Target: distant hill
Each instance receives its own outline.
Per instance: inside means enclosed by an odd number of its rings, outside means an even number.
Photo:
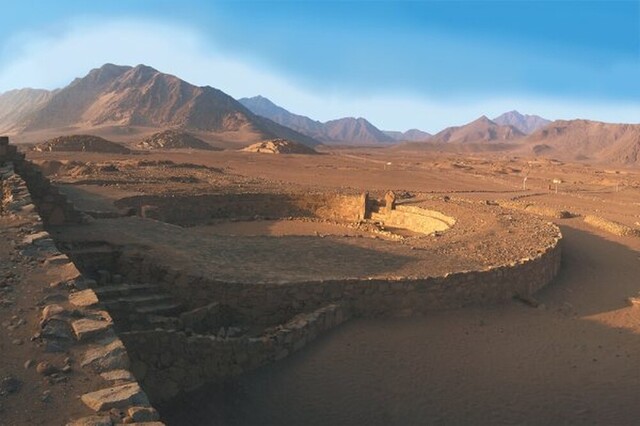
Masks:
[[[311,148],[301,144],[283,139],[275,139],[277,140],[266,141],[257,143],[243,149],[241,151],[258,153],[277,154],[317,154],[317,152]]]
[[[384,133],[391,137],[395,140],[401,142],[420,142],[429,140],[433,136],[429,133],[425,132],[418,129],[410,129],[405,132],[395,131],[384,131]]]
[[[0,94],[0,132],[5,133],[19,128],[21,123],[31,114],[40,108],[49,101],[55,92],[45,90],[25,88],[27,89],[12,90]]]
[[[616,124],[585,120],[558,120],[535,132],[525,139],[523,149],[528,154],[532,154],[572,160],[587,160],[614,164],[635,165],[640,164],[640,124]]]
[[[100,137],[89,135],[72,135],[68,136],[62,136],[49,140],[37,145],[33,149],[34,151],[45,152],[49,151],[80,152],[109,153],[129,154],[131,150],[117,143],[109,141]]]
[[[494,122],[500,125],[507,126],[511,125],[525,134],[530,134],[541,128],[542,128],[551,123],[551,121],[536,115],[521,114],[517,111],[513,110],[514,111],[507,112],[493,119]]]
[[[391,143],[395,140],[384,133],[364,118],[358,118],[348,117],[329,121],[324,124],[325,137],[324,141],[329,142],[334,142],[339,143],[344,142],[363,145],[370,145]]]
[[[255,114],[269,119],[277,123],[319,140],[323,140],[324,135],[323,130],[323,123],[311,119],[305,116],[292,113],[281,107],[266,98],[259,95],[251,98],[245,98],[239,99],[239,102]]]
[[[52,129],[69,129],[78,130],[109,126],[119,127],[176,128],[220,134],[220,139],[241,142],[280,138],[285,138],[312,146],[318,144],[314,139],[254,114],[234,99],[221,91],[208,86],[200,87],[192,85],[174,76],[162,73],[148,66],[140,65],[135,67],[106,64],[100,68],[92,70],[85,77],[76,79],[66,87],[54,93],[35,110],[22,119],[15,128],[17,132],[34,132]]]
[[[212,150],[220,150],[219,148],[215,148],[200,139],[195,137],[189,133],[172,130],[165,130],[151,135],[139,142],[136,147],[144,149],[189,149]]]
[[[490,142],[503,142],[510,141],[524,137],[524,133],[512,126],[508,125],[504,126],[498,124],[484,116],[462,126],[449,127],[434,135],[429,141],[436,143],[467,143]]]
[[[308,117],[292,113],[261,96],[249,98],[243,98],[238,101],[255,113],[282,125],[289,127],[301,133],[325,143],[363,145],[389,144],[395,142],[394,138],[386,134],[365,119],[349,117],[330,121],[323,123],[319,121],[313,120]]]

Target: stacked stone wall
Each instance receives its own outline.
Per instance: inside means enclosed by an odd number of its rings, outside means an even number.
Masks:
[[[81,353],[80,367],[90,375],[95,375],[98,388],[86,389],[80,397],[92,415],[69,422],[67,426],[98,425],[110,426],[114,424],[142,422],[151,426],[162,426],[157,411],[151,407],[148,397],[129,370],[130,360],[124,345],[113,329],[113,324],[109,313],[100,308],[96,294],[89,287],[91,282],[77,271],[77,276],[62,286],[51,287],[48,281],[41,284],[49,291],[43,302],[33,299],[34,312],[38,317],[40,329],[35,336],[46,352]],[[70,261],[65,255],[57,251],[53,240],[44,227],[40,217],[35,213],[34,198],[30,194],[27,183],[15,171],[12,157],[0,156],[0,189],[0,199],[3,210],[1,214],[12,215],[19,218],[23,230],[30,232],[20,244],[19,256],[27,255],[33,260],[40,260],[45,268],[65,268],[67,274],[71,274]],[[68,397],[77,397],[68,393]]]
[[[183,226],[203,225],[219,219],[233,218],[239,220],[248,220],[256,218],[265,218],[274,219],[292,217],[311,217],[351,222],[365,219],[366,195],[348,195],[328,193],[282,194],[247,193],[238,194],[186,196],[139,196],[122,199],[115,203],[119,207],[133,208],[141,216]]]
[[[218,381],[250,371],[283,358],[301,349],[320,335],[350,318],[350,311],[340,304],[331,304],[309,313],[298,315],[282,325],[269,330],[259,337],[249,337],[227,338],[210,335],[188,334],[181,331],[158,330],[120,333],[132,360],[132,370],[153,401],[163,401],[175,396],[182,391],[192,390],[206,383]]]

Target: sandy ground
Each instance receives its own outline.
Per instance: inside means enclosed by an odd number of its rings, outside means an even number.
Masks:
[[[625,297],[636,295],[640,289],[637,277],[640,272],[639,241],[598,235],[574,220],[563,221],[565,257],[561,274],[553,284],[538,295],[543,307],[535,309],[515,302],[500,307],[436,312],[423,318],[366,320],[354,321],[324,337],[315,345],[283,362],[261,370],[226,386],[204,389],[161,411],[169,425],[317,425],[520,424],[534,425],[575,424],[636,425],[640,409],[638,397],[640,382],[637,366],[640,361],[640,308],[626,306]]]
[[[558,220],[564,234],[562,270],[554,283],[536,296],[543,305],[537,309],[515,302],[495,307],[437,312],[421,318],[355,320],[334,331],[288,359],[222,386],[213,386],[196,392],[160,409],[169,425],[300,425],[521,424],[533,425],[570,424],[637,425],[640,412],[640,307],[629,307],[624,299],[640,292],[640,238],[616,237],[589,227],[579,218]],[[537,204],[584,214],[596,214],[634,227],[640,203],[640,176],[636,170],[614,170],[547,160],[531,160],[496,154],[406,153],[373,149],[369,150],[330,150],[326,155],[281,157],[229,152],[196,155],[186,152],[170,154],[156,153],[143,157],[204,164],[244,178],[241,188],[265,185],[278,188],[336,188],[378,191],[390,189],[457,196],[480,201],[521,197]],[[159,183],[139,181],[118,186],[119,190],[153,193],[163,190]],[[90,161],[116,159],[82,154],[73,159]],[[557,194],[548,188],[553,178],[562,180]],[[466,250],[482,252],[482,245],[469,245]],[[219,188],[213,180],[205,182],[210,188]],[[60,153],[42,158],[64,158]],[[521,189],[527,176],[527,190]]]
[[[0,426],[33,425],[63,425],[73,418],[89,415],[91,411],[79,400],[79,395],[97,387],[96,383],[100,379],[80,368],[80,354],[73,348],[68,352],[45,352],[44,348],[31,338],[41,330],[39,322],[40,308],[35,305],[54,293],[49,284],[62,282],[77,277],[78,273],[72,264],[57,266],[46,266],[42,259],[22,256],[17,246],[28,233],[29,225],[14,217],[1,216],[0,221],[0,322],[0,381],[12,376],[19,382],[18,390],[5,394],[0,391]],[[67,357],[71,360],[71,371],[63,382],[55,383],[36,372],[36,365],[43,360],[60,368]]]

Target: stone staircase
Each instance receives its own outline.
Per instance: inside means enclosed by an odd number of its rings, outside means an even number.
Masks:
[[[185,310],[182,304],[169,294],[162,290],[159,286],[152,284],[131,284],[125,283],[96,286],[94,290],[100,302],[113,318],[118,331],[131,331],[150,330],[160,328],[170,330],[177,330],[183,328],[178,315]]]

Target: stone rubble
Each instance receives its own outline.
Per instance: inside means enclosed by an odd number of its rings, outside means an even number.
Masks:
[[[70,425],[112,425],[122,423],[126,418],[130,424],[135,419],[154,422],[159,426],[157,412],[150,407],[149,400],[131,373],[125,370],[129,367],[129,360],[122,342],[112,331],[113,321],[107,312],[96,308],[98,301],[96,294],[86,286],[91,280],[84,280],[78,272],[78,278],[68,281],[43,284],[43,289],[53,291],[37,303],[39,331],[34,334],[30,341],[44,348],[44,352],[67,352],[71,346],[85,351],[81,366],[89,371],[104,372],[119,369],[109,377],[118,384],[81,395],[81,400],[97,414],[69,422]],[[32,268],[41,265],[46,268],[74,267],[69,258],[58,251],[53,240],[44,228],[41,219],[48,225],[56,225],[68,221],[82,223],[83,217],[49,182],[35,166],[24,160],[24,155],[8,144],[7,138],[0,138],[0,214],[20,217],[26,224],[19,231],[20,238],[17,242],[7,241],[15,250],[9,259],[15,264],[19,263]],[[68,380],[73,373],[73,359],[67,355],[63,365],[42,358],[38,361],[31,359],[24,361],[24,369],[31,369],[35,364],[35,370],[45,381],[52,385]],[[0,308],[13,306],[13,284],[21,280],[19,273],[0,264]],[[14,376],[0,378],[0,395],[20,392],[22,381]],[[20,315],[14,315],[10,321],[4,321],[2,326],[10,332],[24,325],[28,322]],[[44,389],[40,397],[41,402],[50,402],[53,397],[52,389]],[[108,411],[112,408],[118,408],[124,413],[122,417],[114,418]],[[13,344],[23,344],[22,339],[15,338]]]

